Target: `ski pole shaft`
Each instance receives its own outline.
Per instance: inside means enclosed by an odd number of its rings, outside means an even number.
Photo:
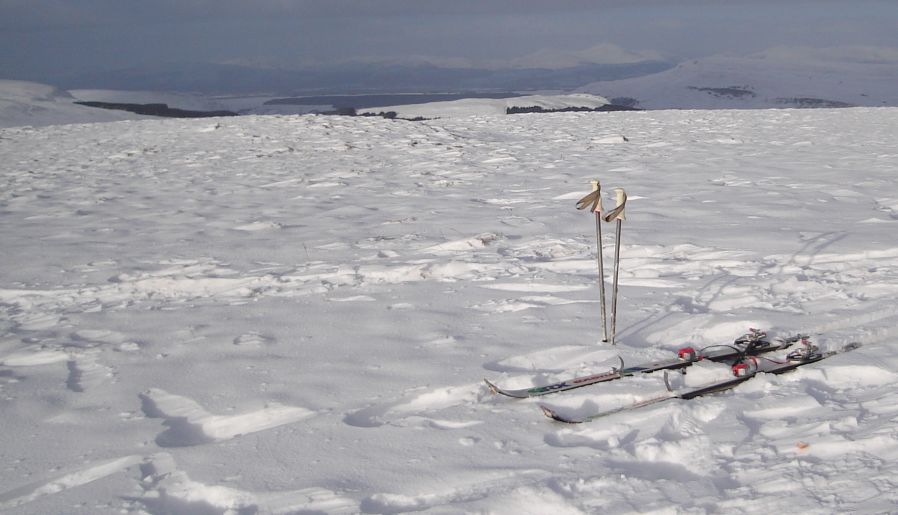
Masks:
[[[601,228],[601,215],[599,211],[595,212],[597,248],[597,260],[601,315],[602,335],[602,342],[608,342],[606,314],[606,303],[605,284],[603,258],[602,229]]]
[[[614,264],[611,313],[611,344],[615,345],[617,314],[618,285],[619,271],[619,261],[622,223],[619,218],[616,222],[616,236],[615,247]]]
[[[612,285],[611,328],[611,344],[615,345],[617,314],[618,286],[619,282],[620,247],[621,243],[622,221],[625,220],[625,208],[627,196],[623,189],[619,188],[615,189],[617,200],[617,206],[603,218],[606,221],[616,220],[616,231],[614,261],[614,267]]]
[[[600,302],[602,333],[602,342],[608,342],[606,314],[607,313],[606,306],[605,281],[604,275],[603,252],[603,243],[601,221],[601,193],[599,181],[592,181],[592,187],[593,191],[597,192],[597,201],[593,209],[595,214],[597,250],[597,261]]]
[[[604,274],[602,232],[601,223],[602,219],[601,188],[598,180],[591,181],[592,188],[592,192],[578,201],[577,205],[577,209],[582,210],[589,207],[591,211],[595,213],[597,252],[597,261],[599,285],[601,318],[602,330],[602,341],[607,343],[608,339],[606,315],[607,311],[606,306],[605,281]]]

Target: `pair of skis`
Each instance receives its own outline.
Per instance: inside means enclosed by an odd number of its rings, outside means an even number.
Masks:
[[[578,201],[576,205],[578,210],[588,209],[595,214],[597,249],[597,261],[599,276],[600,303],[602,327],[602,342],[609,342],[607,329],[605,283],[603,256],[602,221],[609,222],[616,219],[616,232],[612,287],[611,326],[611,345],[615,344],[617,312],[618,284],[622,223],[625,218],[625,207],[627,199],[626,192],[621,188],[615,189],[617,206],[602,217],[601,187],[598,180],[591,181],[593,191]]]
[[[577,377],[543,386],[520,389],[504,389],[485,379],[486,384],[493,393],[520,399],[541,396],[655,371],[663,371],[667,393],[585,417],[568,417],[545,405],[539,405],[546,416],[556,421],[568,423],[582,423],[624,411],[651,405],[672,399],[689,399],[730,389],[752,378],[759,372],[778,374],[857,348],[860,344],[851,344],[839,350],[822,353],[809,340],[809,336],[797,335],[772,343],[766,339],[766,333],[752,328],[750,333],[739,338],[731,345],[712,346],[698,351],[691,347],[679,349],[676,359],[626,367],[620,358],[620,367],[601,373]],[[621,233],[627,196],[623,188],[616,189],[617,206],[602,217],[601,188],[598,181],[592,181],[592,192],[577,202],[577,209],[582,210],[587,208],[595,214],[601,314],[603,341],[608,342],[602,232],[601,222],[617,221],[615,241],[611,315],[611,344],[615,345]],[[732,367],[733,377],[699,386],[673,390],[668,380],[669,370],[681,370],[684,374],[686,368],[701,360],[726,363]],[[800,341],[803,347],[788,354],[785,361],[779,361],[762,356],[767,353],[787,348]]]
[[[693,347],[686,347],[679,350],[676,358],[633,366],[625,367],[622,358],[620,367],[601,373],[576,377],[547,385],[521,389],[504,389],[485,379],[483,379],[493,393],[520,399],[541,396],[570,390],[639,374],[651,373],[656,371],[684,369],[701,360],[707,360],[732,364],[749,356],[755,356],[787,348],[797,342],[807,338],[805,335],[796,335],[773,342],[768,341],[766,332],[751,328],[751,332],[739,338],[731,345],[717,345],[696,351]]]
[[[778,361],[767,358],[759,358],[767,362],[766,366],[761,367],[757,356],[733,365],[733,377],[699,386],[674,391],[670,386],[667,375],[665,370],[665,382],[668,391],[661,395],[642,400],[637,402],[583,417],[567,416],[546,405],[540,404],[540,408],[545,416],[556,421],[571,424],[576,424],[588,422],[618,413],[656,404],[673,399],[690,399],[731,389],[754,377],[759,373],[778,374],[784,373],[805,365],[817,362],[832,356],[857,349],[862,344],[858,343],[852,343],[840,349],[826,352],[822,352],[804,339],[805,348],[790,353],[785,361]]]

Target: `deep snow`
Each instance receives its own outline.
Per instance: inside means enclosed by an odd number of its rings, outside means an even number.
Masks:
[[[413,511],[519,513],[728,512],[894,512],[898,453],[895,325],[898,320],[898,190],[896,184],[898,108],[834,110],[676,111],[460,117],[422,122],[319,116],[137,121],[0,130],[0,242],[0,393],[3,415],[0,510],[15,513],[397,513]],[[668,357],[680,346],[727,343],[752,326],[777,335],[808,331],[824,349],[861,341],[862,349],[777,377],[760,376],[721,396],[670,402],[577,427],[546,420],[532,400],[516,401],[491,395],[481,377],[517,388],[611,368],[620,354],[628,363]],[[594,177],[631,194],[623,235],[618,346],[600,344],[592,217],[573,208]],[[559,409],[586,414],[662,392],[661,376],[650,374],[541,399]],[[721,366],[701,363],[681,381],[726,375]]]

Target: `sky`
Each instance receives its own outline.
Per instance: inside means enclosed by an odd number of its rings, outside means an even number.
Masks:
[[[723,53],[743,55],[778,46],[869,46],[898,48],[898,2],[893,0],[817,1],[722,0],[515,0],[322,0],[0,0],[0,79],[42,79],[94,70],[152,67],[175,62],[235,63],[292,68],[308,65],[371,59],[400,60],[415,57],[457,66],[498,66],[546,49],[574,52],[602,45],[649,57],[661,57],[674,61]]]

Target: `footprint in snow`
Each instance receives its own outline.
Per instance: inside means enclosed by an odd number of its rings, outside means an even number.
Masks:
[[[236,226],[232,229],[240,231],[253,232],[275,230],[282,229],[283,225],[277,222],[267,221],[256,221]]]
[[[252,332],[241,335],[233,340],[233,344],[236,346],[246,348],[256,348],[277,343],[277,339],[272,336]]]
[[[431,411],[436,411],[464,404],[475,404],[484,393],[484,389],[478,384],[472,384],[455,387],[447,387],[437,388],[409,399],[388,403],[374,405],[344,415],[344,422],[351,426],[368,428],[379,427],[387,424],[397,426],[429,427],[439,429],[456,429],[468,427],[482,423],[481,421],[454,421],[437,419],[422,415]]]
[[[71,391],[80,393],[98,386],[107,381],[115,382],[116,373],[113,368],[99,362],[99,351],[84,352],[73,354],[73,359],[67,360],[68,377],[66,381],[67,388]]]
[[[211,414],[196,402],[189,398],[172,394],[160,389],[153,388],[141,394],[142,410],[147,417],[164,419],[163,424],[167,429],[157,436],[156,443],[163,447],[179,447],[228,440],[240,435],[253,433],[292,423],[312,416],[316,413],[305,408],[287,406],[276,403],[269,403],[262,409],[244,414],[227,416]]]

